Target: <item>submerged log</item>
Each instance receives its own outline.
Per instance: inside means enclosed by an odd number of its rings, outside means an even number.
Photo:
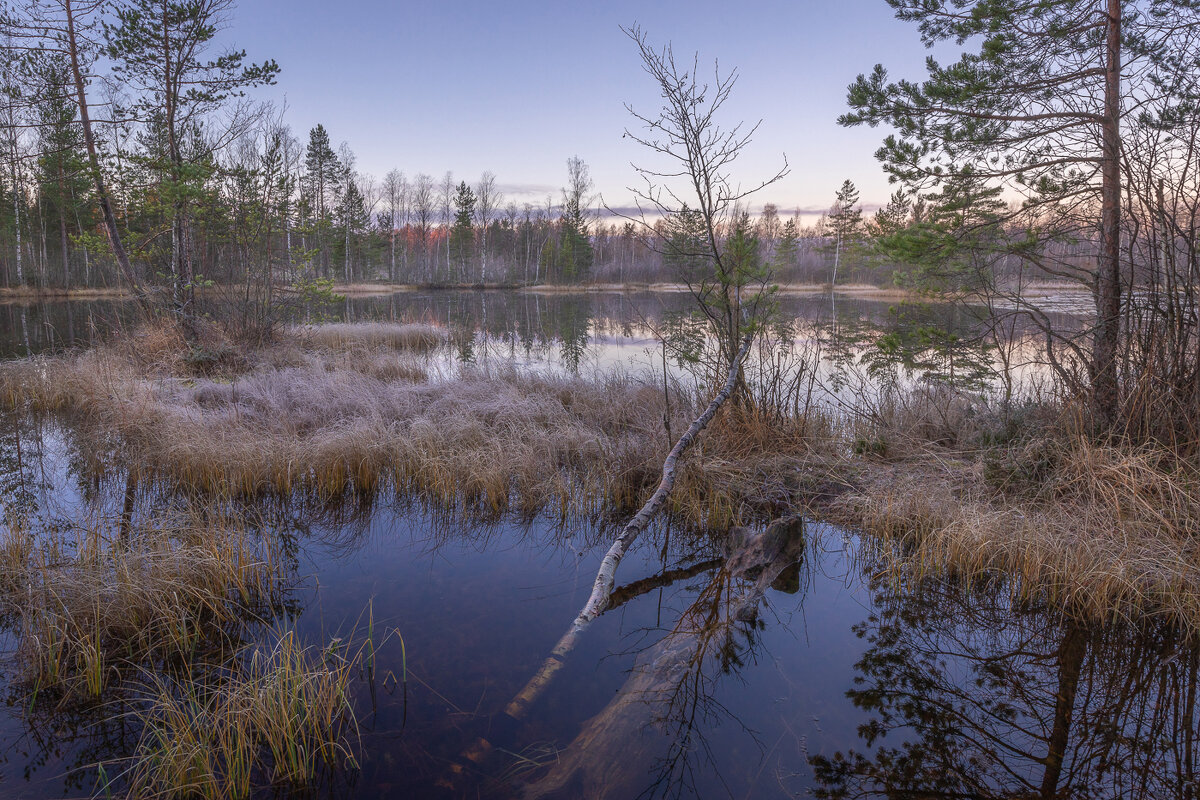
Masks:
[[[703,593],[670,634],[639,656],[626,683],[610,703],[583,726],[580,733],[544,775],[525,786],[525,797],[531,800],[547,798],[621,798],[638,796],[647,785],[671,780],[671,774],[688,755],[689,727],[696,719],[695,706],[709,699],[701,696],[706,669],[722,671],[723,645],[739,623],[752,623],[768,588],[792,591],[796,585],[792,574],[801,562],[804,549],[803,519],[794,517],[774,521],[762,532],[739,529],[730,544],[729,556],[710,593]],[[656,760],[661,772],[653,772]],[[714,618],[713,605],[720,611]]]
[[[753,341],[753,335],[747,335],[732,363],[725,384],[703,412],[677,441],[664,461],[660,483],[650,498],[626,525],[612,544],[601,562],[589,599],[573,623],[556,644],[537,672],[505,708],[503,716],[519,722],[524,718],[530,707],[550,684],[586,628],[611,605],[617,567],[631,544],[642,534],[666,503],[675,484],[678,461],[733,393],[738,384],[742,365]],[[459,762],[451,766],[451,779],[442,782],[449,787],[463,774],[466,766],[478,765],[494,750],[491,742],[480,737],[462,753]]]

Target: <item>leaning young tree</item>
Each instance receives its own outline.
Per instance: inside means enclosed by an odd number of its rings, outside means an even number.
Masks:
[[[739,273],[745,256],[719,239],[726,217],[733,217],[733,204],[747,195],[734,190],[729,168],[754,132],[742,133],[739,125],[728,132],[721,129],[714,115],[728,98],[736,76],[717,79],[717,95],[708,95],[708,88],[696,81],[694,69],[690,74],[676,68],[670,46],[660,51],[651,48],[640,28],[623,29],[638,47],[644,67],[661,89],[666,104],[658,117],[635,116],[649,125],[651,133],[635,139],[661,155],[669,156],[676,165],[670,172],[638,168],[649,186],[638,195],[663,214],[681,215],[698,220],[697,239],[716,263],[715,275],[724,298],[730,298],[741,289]],[[757,319],[743,320],[739,312],[733,320],[720,315],[726,308],[697,293],[702,308],[717,327],[720,351],[728,356],[724,364],[726,374],[706,408],[675,442],[664,462],[660,481],[655,491],[615,538],[602,561],[589,599],[540,671],[523,693],[527,701],[540,692],[587,627],[609,607],[617,569],[626,552],[665,507],[674,488],[681,459],[728,401],[744,390],[743,364],[755,339]],[[691,211],[681,198],[682,190],[673,185],[656,185],[653,177],[684,178],[696,193],[697,211]],[[577,170],[579,197],[587,190],[586,174]],[[738,214],[734,226],[747,227],[746,214]],[[724,337],[735,331],[741,339],[730,344]],[[656,229],[643,216],[638,222],[652,230]]]
[[[786,157],[779,172],[745,189],[734,178],[732,169],[762,123],[722,127],[723,109],[737,83],[737,70],[722,72],[715,63],[711,84],[701,77],[698,54],[688,62],[677,61],[671,45],[655,49],[642,29],[635,26],[622,29],[636,46],[645,72],[657,87],[663,102],[657,111],[644,113],[625,106],[640,126],[624,135],[648,150],[655,162],[634,167],[643,183],[633,189],[640,212],[630,219],[643,231],[645,241],[667,261],[688,264],[678,275],[689,287],[718,344],[718,364],[721,372],[733,363],[746,333],[752,333],[770,304],[770,270],[744,269],[744,261],[731,257],[724,243],[744,200],[784,177],[788,172]],[[684,236],[672,235],[681,226],[687,229]]]
[[[887,124],[895,129],[876,154],[893,180],[915,193],[939,190],[942,196],[954,196],[956,183],[975,191],[998,190],[1012,203],[1001,221],[1009,232],[1007,252],[1043,274],[1083,281],[1093,292],[1096,314],[1089,343],[1060,339],[1086,374],[1082,382],[1052,355],[1050,361],[1060,375],[1089,397],[1096,423],[1107,429],[1117,423],[1121,408],[1122,313],[1129,296],[1129,272],[1122,264],[1122,135],[1132,129],[1155,125],[1198,99],[1177,78],[1197,69],[1200,2],[1189,0],[888,0],[900,20],[916,23],[927,47],[951,42],[966,51],[948,66],[928,57],[924,82],[891,81],[882,64],[850,85],[843,126]],[[972,231],[965,229],[926,239],[950,255],[958,243],[978,243]],[[987,236],[988,248],[1001,249],[1004,240]],[[1092,249],[1085,259],[1078,259],[1079,242]]]

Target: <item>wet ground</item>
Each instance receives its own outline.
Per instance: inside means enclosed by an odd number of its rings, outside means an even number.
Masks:
[[[871,545],[846,532],[810,521],[759,596],[753,590],[759,573],[731,574],[714,545],[661,526],[634,549],[618,571],[618,603],[589,628],[558,674],[519,721],[503,711],[538,670],[585,600],[612,529],[600,524],[485,522],[421,506],[419,500],[383,495],[334,506],[274,502],[251,510],[261,535],[285,542],[292,589],[273,624],[292,626],[314,646],[362,637],[369,618],[379,644],[373,674],[357,674],[352,689],[361,732],[360,771],[330,776],[312,794],[337,797],[508,797],[555,788],[557,798],[594,794],[601,784],[610,798],[667,797],[1193,797],[1197,759],[1195,697],[1200,665],[1199,647],[1161,626],[1081,628],[1046,606],[1013,602],[1010,587],[1000,581],[964,587],[947,580],[912,581],[883,570]],[[488,331],[470,357],[539,360],[558,368],[619,362],[645,357],[657,297],[432,294],[352,301],[343,317],[423,318]],[[5,660],[0,661],[0,796],[29,798],[90,796],[97,791],[98,763],[112,776],[137,744],[138,730],[123,694],[91,708],[32,702]],[[116,520],[125,506],[124,476],[87,471],[70,424],[57,419],[0,418],[0,486],[7,515],[19,514],[40,531],[68,530],[80,520]],[[76,331],[93,329],[113,307],[84,303],[70,311]],[[25,311],[25,330],[61,330],[61,308]],[[144,487],[135,494],[135,521],[176,500]],[[889,308],[864,302],[859,315],[886,321]],[[9,353],[25,345],[14,334],[11,306],[6,308]],[[465,756],[482,738],[491,747],[477,762]],[[11,656],[12,620],[0,643]]]

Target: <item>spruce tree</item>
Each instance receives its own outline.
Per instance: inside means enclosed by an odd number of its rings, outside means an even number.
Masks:
[[[322,124],[317,124],[310,132],[305,158],[305,186],[311,218],[309,225],[315,239],[322,276],[328,279],[331,259],[330,246],[333,201],[342,181],[344,170],[331,146],[329,135]]]
[[[796,266],[799,253],[799,235],[794,217],[789,219],[783,224],[780,240],[774,256],[776,272],[785,272]]]
[[[77,121],[77,104],[70,91],[69,67],[62,58],[50,58],[36,67],[45,90],[37,106],[38,142],[38,193],[45,206],[46,227],[56,232],[62,271],[62,283],[64,287],[71,285],[71,231],[82,236],[86,224],[92,220],[91,205],[92,194],[82,130]]]
[[[559,262],[559,272],[561,279],[567,282],[585,281],[595,260],[588,225],[577,197],[567,197],[560,223]]]
[[[828,217],[833,242],[832,246],[834,258],[831,285],[836,285],[839,268],[846,252],[852,249],[862,233],[863,219],[857,187],[847,179],[837,191],[835,203]]]

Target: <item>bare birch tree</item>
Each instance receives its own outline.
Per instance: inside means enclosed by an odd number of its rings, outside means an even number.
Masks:
[[[640,27],[621,28],[635,44],[644,70],[658,88],[663,104],[655,112],[641,113],[627,103],[626,108],[641,127],[625,130],[625,136],[647,149],[655,159],[654,165],[634,165],[642,184],[632,188],[640,211],[630,218],[657,251],[692,266],[678,276],[686,282],[717,340],[720,372],[732,364],[745,335],[759,325],[772,291],[769,272],[744,269],[738,258],[731,258],[724,241],[740,204],[756,192],[783,178],[788,172],[787,159],[775,174],[744,189],[731,172],[761,124],[722,126],[723,110],[739,78],[736,69],[724,73],[714,61],[711,83],[701,78],[698,53],[688,62],[678,61],[670,44],[656,49]],[[683,236],[671,235],[678,227],[680,223],[688,229]],[[663,218],[667,225],[656,225]]]
[[[496,177],[491,171],[484,171],[476,187],[477,213],[480,226],[480,243],[481,283],[486,283],[488,263],[488,233],[493,216],[503,203],[503,194],[496,189]]]

